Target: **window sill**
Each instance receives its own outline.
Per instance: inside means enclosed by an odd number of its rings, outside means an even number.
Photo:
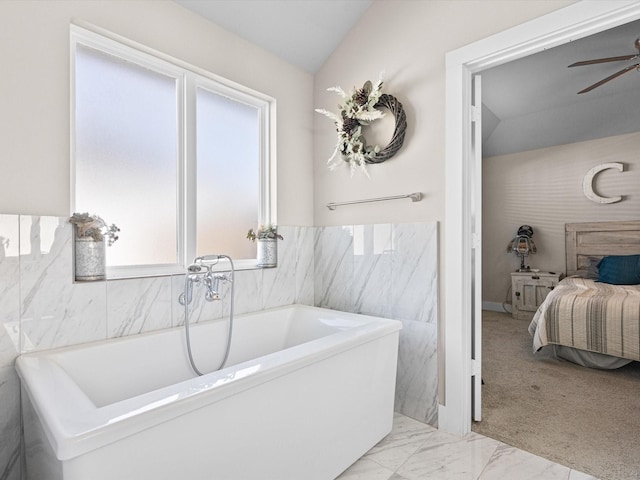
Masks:
[[[107,267],[107,281],[115,280],[154,277],[180,275],[185,274],[187,268],[177,265],[144,265],[140,266],[127,266]],[[257,266],[257,259],[242,259],[233,261],[235,270],[237,271],[246,270],[255,270],[264,268]],[[220,262],[212,267],[212,271],[230,271],[229,261],[221,260]]]

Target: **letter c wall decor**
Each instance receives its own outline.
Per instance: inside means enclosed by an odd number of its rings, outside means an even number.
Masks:
[[[593,188],[593,182],[596,176],[601,172],[608,169],[616,169],[621,172],[625,171],[622,163],[615,162],[613,163],[605,163],[592,168],[586,174],[583,181],[583,191],[585,196],[590,200],[596,203],[602,204],[606,204],[619,202],[622,200],[622,196],[606,197],[601,196],[596,193]]]

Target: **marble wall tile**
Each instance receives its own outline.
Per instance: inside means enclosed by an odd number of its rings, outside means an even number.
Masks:
[[[314,305],[314,237],[315,227],[295,227],[296,244],[295,293],[295,303],[309,305]]]
[[[118,337],[172,327],[171,290],[171,276],[115,280],[107,280],[107,334],[108,338]]]
[[[279,264],[278,268],[238,271],[235,280],[236,299],[235,312],[239,314],[296,302],[349,311],[402,319],[405,326],[400,338],[396,410],[424,422],[435,424],[437,420],[436,306],[437,298],[437,225],[429,224],[345,226],[331,227],[280,227],[285,240],[279,243]],[[0,369],[13,362],[17,353],[74,344],[184,324],[184,307],[178,303],[178,297],[184,288],[184,275],[106,282],[72,283],[72,229],[63,217],[0,216]],[[230,313],[230,284],[224,283],[221,289],[222,301],[205,302],[203,286],[195,287],[190,312],[192,323],[217,319]],[[0,412],[0,429],[19,419],[19,414],[3,408]],[[0,473],[13,480],[4,466],[12,454],[0,449]],[[0,396],[7,395],[19,402],[19,391],[0,383]],[[11,435],[14,427],[7,427],[3,434]],[[18,251],[18,233],[21,240]]]
[[[19,455],[20,437],[20,394],[13,364],[18,353],[89,342],[184,324],[184,307],[178,303],[178,297],[184,288],[184,275],[81,283],[73,283],[72,229],[64,217],[0,215],[0,406],[0,479],[17,480],[22,476]],[[314,290],[314,227],[281,227],[280,233],[287,239],[279,244],[279,266],[275,269],[258,269],[237,272],[235,281],[236,299],[235,312],[239,314],[300,301],[313,304]],[[222,301],[205,302],[204,286],[195,287],[189,317],[193,323],[221,318],[230,312],[230,284],[224,283],[221,289]]]
[[[262,285],[263,284],[262,292],[263,308],[270,308],[287,305],[294,303],[296,295],[296,261],[297,251],[295,227],[279,226],[278,233],[282,235],[284,240],[278,240],[278,262],[277,267],[263,269]]]
[[[252,270],[246,270],[236,271],[235,276],[235,303],[234,310],[236,315],[261,310],[263,306],[263,270],[269,269],[254,269]],[[230,309],[230,284],[226,282],[223,287],[225,291],[223,306],[223,316],[228,316]]]
[[[12,365],[8,367],[0,367],[0,478],[8,480],[20,480],[21,476],[21,431],[20,386],[18,377]]]
[[[437,222],[428,223],[363,225],[317,228],[314,239],[315,269],[315,305],[323,307],[374,315],[401,320],[404,326],[400,339],[395,406],[397,411],[425,423],[436,425],[438,404],[437,377]]]
[[[50,217],[20,216],[20,246],[21,348],[23,352],[53,348],[106,339],[106,282],[73,283],[72,260],[72,230],[65,218]]]
[[[438,250],[437,245],[437,222],[429,223],[399,224],[393,226],[392,289],[392,300],[393,306],[392,317],[401,320],[410,320],[437,324],[437,286],[438,282],[437,269]]]
[[[391,306],[392,306],[391,277],[392,269],[391,240],[392,224],[378,224],[376,225],[357,225],[353,227],[353,277],[351,283],[351,294],[354,303],[353,307],[355,312],[385,317],[390,317],[392,313]]]
[[[20,304],[19,291],[19,219],[18,215],[0,215],[0,368],[13,365],[15,358],[20,352],[19,319]]]
[[[437,334],[437,326],[429,323],[406,320],[402,320],[403,328],[400,333],[398,362],[396,383],[395,406],[396,411],[422,422],[432,425],[437,426],[438,395]]]
[[[438,255],[437,222],[429,223],[360,225],[336,227],[321,227],[316,229],[314,248],[315,260],[315,302],[318,306],[397,319],[403,322],[404,327],[400,334],[395,407],[398,412],[432,425],[437,425],[438,397],[437,335],[437,259]]]
[[[314,263],[316,284],[315,291],[315,305],[322,307],[354,312],[354,301],[351,288],[351,284],[353,277],[353,226],[338,226],[336,227],[322,227],[317,229],[316,246],[314,253],[315,259]]]
[[[21,418],[19,381],[14,367],[15,359],[20,353],[20,284],[19,241],[19,215],[0,215],[0,478],[10,480],[20,480],[22,475],[21,464]]]
[[[324,294],[322,280],[320,274],[320,264],[323,252],[322,243],[324,231],[326,227],[318,227],[314,229],[313,236],[314,273],[314,279],[313,283],[314,295],[314,306],[321,306],[320,302]]]

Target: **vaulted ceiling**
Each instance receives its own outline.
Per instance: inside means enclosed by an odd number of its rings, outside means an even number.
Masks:
[[[630,65],[640,63],[639,59],[568,68],[574,62],[599,58],[638,54],[633,42],[640,36],[640,20],[601,33],[565,44],[486,71],[482,72],[483,128],[483,153],[485,157],[499,155],[640,131],[640,73],[635,69],[587,93],[577,94],[583,89]]]
[[[483,120],[483,156],[494,156],[640,131],[640,73],[634,70],[588,93],[577,95],[578,91],[639,60],[625,61],[571,68],[567,66],[577,61],[638,53],[633,43],[640,35],[640,20],[586,38],[577,40],[482,72]],[[343,40],[374,0],[174,0],[181,5],[313,74],[320,69],[327,58]]]
[[[179,4],[279,56],[285,60],[311,73],[315,73],[329,56],[342,41],[352,27],[374,0],[177,0],[173,0]]]

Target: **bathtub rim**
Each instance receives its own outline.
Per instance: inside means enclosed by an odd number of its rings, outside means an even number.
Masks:
[[[71,459],[212,403],[222,400],[269,381],[359,346],[398,332],[403,327],[400,321],[378,317],[295,304],[239,315],[238,318],[254,316],[278,310],[305,310],[322,311],[360,321],[361,325],[345,329],[323,337],[270,354],[258,357],[221,370],[187,380],[97,408],[82,390],[52,358],[63,351],[100,345],[106,342],[134,340],[136,336],[125,337],[23,354],[16,361],[16,371],[57,458],[62,461]],[[152,335],[184,328],[174,327],[140,335]],[[62,390],[48,388],[60,380],[68,389]],[[245,375],[224,378],[232,372],[244,372]]]

